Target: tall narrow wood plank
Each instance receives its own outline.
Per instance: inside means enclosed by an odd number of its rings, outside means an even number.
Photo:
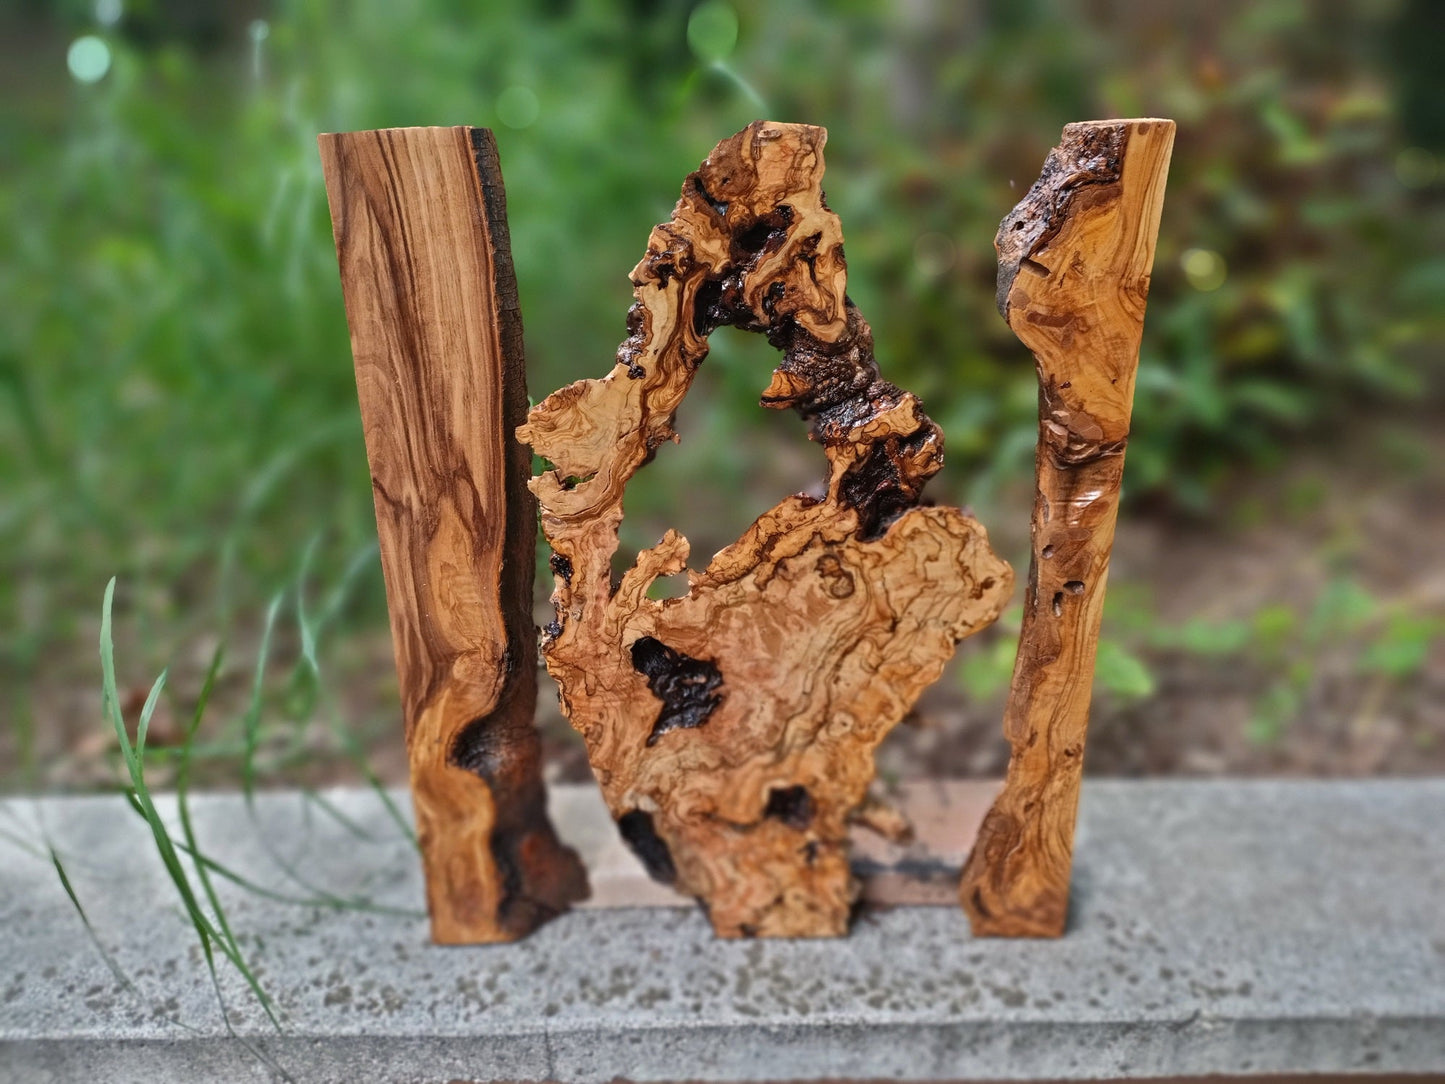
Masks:
[[[1040,422],[1030,571],[1020,641],[1003,728],[1013,748],[1005,788],[985,819],[961,880],[961,899],[977,935],[1060,936],[1066,924],[1074,831],[1094,665],[1116,518],[1147,294],[1175,127],[1171,120],[1139,119],[1070,124],[1046,161],[1039,179],[999,228],[999,309],[1012,330],[1035,355],[1040,386]]]
[[[536,507],[527,487],[531,457],[512,435],[528,411],[521,326],[506,223],[505,199],[493,136],[481,128],[380,129],[319,137],[350,330],[374,497],[434,940],[453,943],[513,940],[586,895],[585,875],[574,853],[559,843],[547,818],[533,713],[537,694],[535,632],[531,617]]]

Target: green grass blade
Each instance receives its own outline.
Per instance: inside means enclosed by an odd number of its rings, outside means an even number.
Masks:
[[[168,670],[163,670],[154,683],[143,706],[138,720],[135,747],[135,753],[138,758],[143,758],[146,737],[148,733],[149,725],[158,704],[160,695],[167,681]]]
[[[46,859],[47,855],[46,850],[20,835],[4,828],[0,828],[0,838],[32,857],[42,860]]]
[[[315,534],[308,542],[304,550],[296,579],[296,617],[301,640],[302,657],[313,673],[319,676],[319,666],[316,653],[317,629],[307,616],[306,595],[305,586],[310,572],[310,568],[320,542],[320,534]]]
[[[330,421],[313,425],[305,437],[276,451],[260,470],[254,473],[242,494],[235,519],[226,531],[219,562],[217,606],[223,627],[229,624],[232,614],[231,586],[239,560],[240,543],[247,529],[266,502],[296,468],[305,463],[309,454],[334,442],[353,438],[356,428],[355,419],[346,413]]]
[[[65,892],[84,927],[88,937],[117,981],[124,988],[134,993],[137,992],[133,983],[101,941],[83,907],[61,860],[54,846],[47,845],[48,855]]]
[[[321,624],[341,608],[351,580],[371,559],[372,543],[354,553],[339,587],[334,589],[323,612],[322,621],[314,622],[309,619],[304,601],[306,580],[314,547],[314,540],[303,556],[296,582],[297,616],[303,648],[303,658],[323,704],[323,719],[329,731],[378,797],[403,836],[419,851],[419,844],[415,831],[387,792],[384,784],[371,766],[364,750],[351,731],[337,718],[332,699],[322,680],[317,649]]]
[[[48,857],[54,867],[63,889],[82,923],[88,937],[119,984],[144,1004],[144,996],[120,966],[101,941],[81,903],[56,848],[47,841],[43,850],[38,852],[42,858]],[[174,1016],[162,1014],[164,1019],[173,1026],[195,1033],[197,1029]]]
[[[335,717],[334,706],[327,704],[333,709],[326,714],[327,725],[383,805],[403,836],[419,851],[419,842],[415,830],[392,798],[383,782],[372,767],[355,736]]]
[[[379,542],[372,540],[355,549],[344,570],[341,577],[328,595],[317,619],[320,626],[324,627],[334,620],[349,599],[356,583],[364,571],[378,565]]]
[[[425,911],[417,909],[377,904],[363,897],[343,897],[324,892],[314,896],[298,896],[285,893],[258,883],[204,854],[192,851],[182,842],[178,847],[194,861],[204,865],[211,873],[259,897],[284,904],[310,908],[357,911],[413,919],[426,917]]]
[[[344,569],[340,578],[327,594],[314,618],[309,618],[305,602],[305,588],[316,539],[304,554],[297,578],[297,616],[301,637],[303,659],[316,677],[320,676],[318,649],[322,634],[344,607],[360,574],[375,563],[378,544],[374,541],[367,543],[355,551]]]
[[[360,898],[345,899],[319,886],[302,874],[295,864],[283,856],[272,843],[270,834],[263,830],[257,819],[256,807],[252,804],[247,807],[249,816],[257,834],[257,839],[271,860],[288,880],[308,892],[318,905],[341,909],[366,910],[370,908],[364,904],[356,906]]]
[[[311,787],[306,787],[301,789],[304,800],[315,806],[358,839],[375,842],[375,837],[370,832],[340,810],[335,804]]]
[[[268,608],[254,674],[250,702],[243,720],[243,727],[245,743],[242,770],[242,789],[249,806],[253,799],[256,778],[255,759],[260,740],[260,725],[264,696],[264,682],[272,635],[284,596],[282,592],[274,596]]]
[[[220,984],[213,956],[207,946],[205,956],[212,985],[227,1033],[253,1057],[289,1084],[295,1084],[295,1079],[274,1059],[238,1033],[233,1026]]]
[[[202,688],[196,709],[181,748],[182,755],[177,768],[176,800],[185,848],[193,857],[193,865],[220,932],[226,943],[236,956],[240,956],[240,949],[204,864],[195,861],[194,856],[200,853],[189,811],[188,792],[190,759],[188,751],[201,722],[221,664],[222,653],[219,647],[214,655]]]

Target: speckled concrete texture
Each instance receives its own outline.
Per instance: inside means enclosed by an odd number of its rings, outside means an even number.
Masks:
[[[253,1080],[344,1081],[764,1079],[1039,1079],[1338,1071],[1445,1072],[1445,780],[1361,782],[1088,782],[1084,791],[1071,930],[1061,942],[974,941],[961,910],[934,906],[865,912],[846,941],[718,943],[695,910],[673,907],[597,909],[567,915],[518,945],[439,949],[427,944],[416,853],[372,792],[328,791],[324,806],[292,792],[258,798],[253,816],[237,796],[196,797],[192,811],[204,849],[225,866],[286,896],[365,898],[372,910],[330,909],[272,899],[223,883],[228,918],[283,1016],[282,1031],[272,1030],[237,976],[223,965],[220,986],[236,1037],[228,1034],[197,943],[140,821],[119,798],[9,800],[0,813],[0,1082]],[[604,840],[591,791],[575,787],[555,798],[564,836]],[[113,976],[64,894],[45,846],[60,853],[94,928],[128,982]]]

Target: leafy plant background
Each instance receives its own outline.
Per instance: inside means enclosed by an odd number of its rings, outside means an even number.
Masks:
[[[170,666],[168,690],[149,712],[151,759],[189,741],[195,782],[290,781],[404,777],[368,480],[315,133],[332,130],[469,122],[499,132],[534,395],[609,366],[630,297],[626,275],[686,174],[718,139],[760,115],[829,126],[829,199],[845,223],[853,297],[873,325],[886,374],[919,394],[947,432],[950,463],[933,496],[974,506],[1021,568],[1036,408],[1033,367],[993,310],[993,231],[1070,119],[1165,114],[1180,126],[1155,270],[1127,479],[1129,499],[1099,667],[1100,700],[1091,769],[1398,771],[1443,764],[1440,553],[1441,292],[1445,290],[1445,126],[1437,58],[1443,9],[1425,0],[1163,2],[783,2],[316,0],[210,4],[187,0],[23,1],[4,10],[0,264],[0,680],[4,685],[0,783],[7,789],[94,785],[117,779],[122,750],[102,718],[95,651],[101,592],[112,574],[121,706],[134,726],[155,672]],[[703,556],[734,538],[751,517],[821,470],[798,421],[756,408],[772,362],[766,344],[722,333],[670,447],[631,489],[625,546],[635,550],[675,523]],[[900,745],[885,770],[998,771],[997,708],[1012,656],[1008,623],[966,651],[927,712],[942,722]],[[187,727],[219,643],[228,647],[205,723]],[[582,771],[565,727],[550,720],[549,737],[567,772]],[[1244,598],[1228,553],[1254,551]],[[267,651],[277,660],[260,690],[251,679]]]

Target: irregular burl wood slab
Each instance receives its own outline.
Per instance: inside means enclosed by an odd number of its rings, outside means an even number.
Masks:
[[[535,408],[519,435],[555,467],[532,481],[554,557],[556,621],[544,632],[545,658],[622,833],[654,876],[698,897],[723,936],[823,936],[844,934],[856,889],[849,871],[846,825],[863,803],[874,773],[873,750],[939,673],[958,641],[994,620],[1012,588],[1011,569],[990,551],[982,526],[958,509],[920,506],[921,487],[941,466],[943,438],[914,396],[879,378],[869,327],[848,299],[840,223],[822,197],[824,129],[758,121],[719,145],[685,184],[671,221],[658,226],[632,276],[636,298],[613,372],[563,388]],[[654,579],[683,571],[689,555],[687,539],[671,530],[614,584],[611,570],[627,481],[673,434],[672,419],[708,350],[707,335],[724,324],[763,333],[784,355],[761,399],[765,407],[792,407],[807,418],[830,463],[826,497],[789,496],[690,578],[684,598],[649,599]]]
[[[1040,386],[1040,419],[1031,562],[1020,641],[1003,728],[1013,748],[1005,788],[985,819],[961,880],[961,899],[977,935],[1060,936],[1066,923],[1073,840],[1095,656],[1114,532],[1149,281],[1175,128],[1170,120],[1140,119],[1070,124],[1048,157],[1038,181],[1002,223],[997,236],[999,309],[1010,327],[1035,356]]]
[[[522,332],[507,229],[504,192],[492,134],[483,128],[400,128],[319,137],[352,342],[409,752],[412,790],[434,939],[440,943],[513,940],[586,895],[585,875],[574,853],[559,844],[546,814],[538,736],[533,725],[537,683],[532,608],[536,507],[527,487],[531,459],[512,434],[527,410]]]

